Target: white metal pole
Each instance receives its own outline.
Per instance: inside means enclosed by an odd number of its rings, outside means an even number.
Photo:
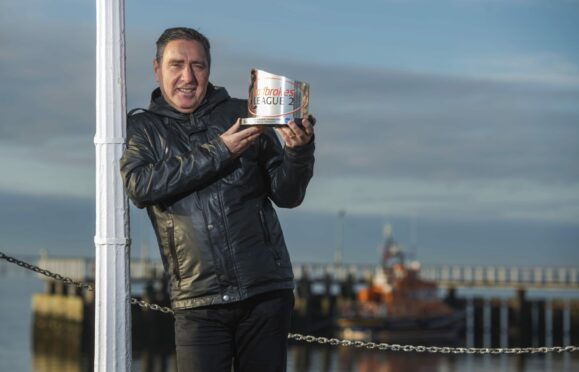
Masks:
[[[97,31],[96,50],[96,134],[94,139],[96,152],[96,229],[95,240],[96,254],[95,341],[94,371],[103,372],[117,371],[129,372],[131,368],[130,302],[128,203],[120,178],[119,161],[123,151],[126,134],[125,48],[124,35],[124,0],[96,0]]]

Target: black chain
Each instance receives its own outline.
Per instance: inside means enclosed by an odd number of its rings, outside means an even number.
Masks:
[[[552,347],[501,348],[445,347],[414,345],[406,345],[370,342],[345,340],[334,338],[319,337],[308,335],[304,335],[297,333],[289,333],[288,339],[310,343],[327,344],[334,346],[349,346],[357,348],[376,349],[383,351],[407,352],[453,354],[519,354],[552,353],[575,352],[579,350],[578,346]],[[24,268],[76,287],[94,291],[94,287],[88,284],[72,280],[72,279],[49,271],[6,255],[0,251],[0,258]],[[168,307],[164,307],[134,298],[130,298],[130,304],[137,305],[142,308],[167,313],[174,314],[173,310]]]
[[[426,352],[430,353],[453,354],[522,354],[547,353],[576,352],[579,348],[575,346],[557,347],[544,347],[512,348],[479,348],[423,346],[421,345],[408,345],[368,342],[345,340],[334,338],[307,336],[290,333],[287,338],[299,341],[304,341],[308,343],[328,344],[334,346],[349,346],[357,348],[376,349],[383,351],[417,352],[421,353]]]
[[[64,282],[65,284],[74,286],[91,291],[95,291],[92,285],[72,280],[72,279],[50,271],[17,259],[0,252],[0,258],[24,268],[35,272],[58,281]],[[142,308],[173,314],[173,310],[168,307],[163,307],[155,304],[151,304],[145,301],[132,298],[130,300],[131,304],[140,306]]]

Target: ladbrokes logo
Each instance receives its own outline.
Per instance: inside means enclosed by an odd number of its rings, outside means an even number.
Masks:
[[[288,105],[293,107],[295,102],[295,89],[270,88],[266,86],[262,88],[256,88],[253,96],[252,97],[252,108],[262,104],[269,105]]]

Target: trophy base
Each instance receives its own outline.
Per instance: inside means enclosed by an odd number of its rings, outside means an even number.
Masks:
[[[254,126],[258,125],[263,126],[287,126],[288,122],[292,119],[299,127],[301,124],[303,118],[294,118],[290,119],[286,117],[274,118],[253,117],[255,118],[241,118],[241,125]]]
[[[287,125],[288,120],[284,117],[276,118],[254,117],[252,118],[245,118],[241,119],[241,125],[259,125],[272,126]]]

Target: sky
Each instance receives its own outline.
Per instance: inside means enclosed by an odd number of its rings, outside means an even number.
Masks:
[[[278,210],[294,261],[333,261],[335,247],[342,244],[346,262],[376,262],[384,224],[392,224],[399,243],[425,263],[539,265],[579,265],[579,2],[574,0],[393,0],[348,2],[295,0],[276,4],[269,1],[215,2],[125,0],[127,108],[147,107],[151,90],[156,86],[152,72],[155,40],[166,27],[191,26],[206,34],[212,42],[212,83],[226,87],[232,96],[246,98],[251,67],[311,83],[310,111],[317,117],[315,174],[304,203],[297,210]],[[66,0],[5,0],[0,3],[0,250],[6,253],[36,255],[42,248],[55,255],[94,256],[94,208],[95,60],[96,18],[94,2]],[[155,242],[144,213],[132,207],[133,253],[156,254]]]

